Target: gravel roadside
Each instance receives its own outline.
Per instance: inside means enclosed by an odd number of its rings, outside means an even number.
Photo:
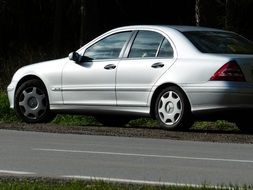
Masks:
[[[221,131],[209,130],[211,131],[203,130],[191,130],[187,132],[172,131],[168,131],[157,127],[152,128],[144,127],[116,127],[94,126],[70,126],[51,124],[27,124],[23,123],[17,124],[10,124],[0,123],[0,129],[14,130],[27,131],[46,132],[55,133],[67,133],[85,135],[97,135],[114,136],[131,137],[154,138],[166,139],[179,140],[204,141],[210,142],[231,143],[242,143],[253,144],[253,134],[244,134],[239,131]]]

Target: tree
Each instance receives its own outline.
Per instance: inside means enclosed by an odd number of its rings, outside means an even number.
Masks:
[[[81,0],[80,13],[80,31],[79,46],[81,47],[83,44],[86,36],[85,33],[86,23],[86,19],[85,19],[87,12],[86,14],[87,9],[86,0]]]
[[[195,3],[195,17],[196,25],[199,26],[200,26],[200,0],[196,0]]]

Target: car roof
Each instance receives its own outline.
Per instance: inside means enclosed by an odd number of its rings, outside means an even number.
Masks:
[[[181,32],[194,31],[223,31],[225,30],[215,28],[205,27],[199,26],[195,26],[179,25],[167,25],[167,27],[175,29]]]
[[[173,29],[181,32],[196,31],[222,31],[224,32],[225,30],[214,28],[198,26],[182,25],[131,25],[129,26],[125,26],[117,28],[118,29],[141,29],[148,28],[165,29]]]

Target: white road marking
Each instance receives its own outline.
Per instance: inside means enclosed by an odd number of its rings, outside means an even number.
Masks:
[[[155,181],[141,180],[123,179],[118,178],[114,178],[96,177],[87,176],[71,175],[64,175],[59,177],[65,178],[76,179],[85,180],[100,181],[109,182],[124,183],[137,184],[148,185],[152,185],[169,186],[186,187],[203,188],[203,187],[207,188],[220,189],[228,190],[232,190],[236,189],[234,187],[224,186],[215,186],[204,184],[203,185],[193,184],[175,183],[171,182]],[[238,188],[240,189],[239,186]]]
[[[56,149],[35,148],[34,148],[31,150],[39,151],[58,152],[76,153],[95,154],[111,155],[126,156],[139,157],[143,157],[162,158],[166,158],[179,159],[194,160],[213,161],[231,162],[246,163],[253,163],[253,160],[245,160],[233,159],[217,158],[199,157],[190,157],[182,156],[164,155],[145,154],[126,153],[109,152],[91,151],[74,150]]]
[[[37,173],[32,172],[20,171],[6,170],[0,170],[0,174],[7,174],[22,175],[34,175]]]

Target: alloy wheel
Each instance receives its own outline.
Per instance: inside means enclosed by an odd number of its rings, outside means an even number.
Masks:
[[[18,104],[20,108],[21,112],[26,118],[35,120],[41,117],[47,110],[47,106],[46,96],[42,90],[37,87],[28,87],[22,91],[19,97],[19,101]]]
[[[168,91],[162,95],[159,101],[158,112],[161,121],[167,125],[172,125],[176,123],[180,118],[182,114],[182,102],[179,95],[176,92],[172,91]]]

